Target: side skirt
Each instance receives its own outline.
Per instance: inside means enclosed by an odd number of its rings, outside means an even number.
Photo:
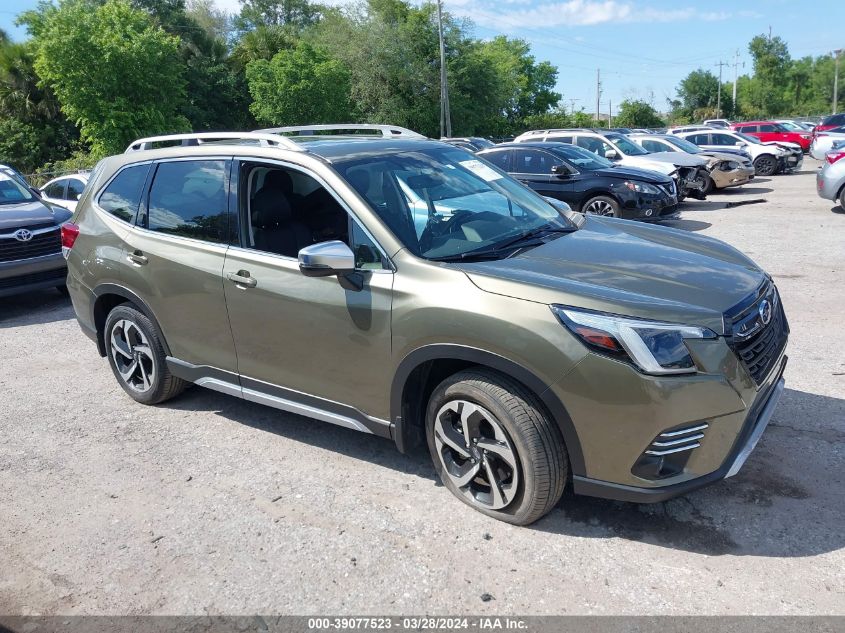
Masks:
[[[170,371],[173,375],[206,388],[285,411],[386,438],[390,438],[390,425],[388,421],[368,416],[359,410],[353,407],[243,376],[213,367],[192,364],[173,357],[168,356],[166,360]]]

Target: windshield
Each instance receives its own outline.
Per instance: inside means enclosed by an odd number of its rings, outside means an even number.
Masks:
[[[697,154],[702,153],[701,148],[687,140],[679,137],[671,137],[666,139],[669,143],[682,150],[685,152],[692,154]]]
[[[24,202],[30,202],[36,200],[32,192],[19,181],[4,172],[0,172],[0,204],[10,204]]]
[[[617,148],[624,154],[628,156],[646,155],[650,153],[623,135],[606,135],[607,140],[616,145]]]
[[[472,143],[480,149],[487,149],[495,146],[495,143],[485,138],[473,137],[471,140]]]
[[[762,142],[757,138],[753,136],[743,133],[735,132],[736,137],[740,137],[741,139],[750,143],[757,144],[762,144]]]
[[[805,132],[806,130],[800,126],[794,123],[790,122],[780,122],[778,125],[779,127],[788,131]]]
[[[576,146],[562,144],[554,148],[554,153],[564,158],[575,166],[581,171],[593,171],[615,166],[613,162],[590,151]]]
[[[575,225],[541,197],[522,186],[498,169],[466,152],[455,148],[428,147],[389,154],[382,154],[338,164],[336,169],[369,204],[402,243],[414,254],[429,259],[446,259],[483,251],[487,253],[498,244],[545,227],[554,230],[573,230]],[[502,257],[512,252],[511,248],[502,251]]]

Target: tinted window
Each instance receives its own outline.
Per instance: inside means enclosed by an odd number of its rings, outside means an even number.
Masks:
[[[606,157],[606,152],[613,149],[610,145],[601,139],[595,137],[579,136],[576,141],[577,145],[594,153],[602,157]]]
[[[573,136],[567,136],[549,135],[546,140],[556,142],[566,143],[573,144]]]
[[[738,126],[737,131],[744,133],[758,132],[758,126],[754,125],[748,125],[746,126]]]
[[[562,161],[543,151],[531,149],[518,149],[514,151],[514,172],[526,174],[550,174],[552,166],[561,164]]]
[[[44,191],[44,193],[47,197],[57,199],[64,199],[64,194],[65,180],[60,180],[53,183],[47,187]]]
[[[4,173],[0,173],[0,204],[11,204],[19,202],[36,200],[29,189],[19,180]]]
[[[508,158],[511,150],[502,150],[483,154],[483,158],[504,171],[510,171],[510,168]]]
[[[705,133],[695,134],[686,137],[689,141],[697,145],[706,145],[710,144],[709,139],[709,135]]]
[[[759,131],[762,132],[774,132],[781,131],[774,125],[768,124],[764,124],[759,126]],[[740,130],[744,132],[747,130]]]
[[[149,164],[144,164],[123,169],[118,174],[104,190],[99,199],[99,206],[116,217],[127,222],[132,222],[138,210],[144,186],[149,168]]]
[[[713,133],[715,134],[711,134],[711,144],[714,145],[729,146],[733,146],[740,142],[735,138],[729,135],[725,134],[717,134]]]
[[[164,162],[158,165],[150,192],[147,228],[159,232],[213,242],[226,242],[228,223],[226,180],[226,162],[221,160]]]
[[[79,200],[77,199],[82,193],[84,188],[84,184],[82,181],[75,179],[68,179],[68,187],[66,197],[66,199],[73,201]]]
[[[642,141],[642,147],[650,152],[654,152],[675,151],[672,147],[659,141],[646,139]]]

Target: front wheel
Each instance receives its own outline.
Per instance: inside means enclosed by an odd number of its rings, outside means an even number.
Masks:
[[[770,176],[776,173],[778,164],[777,161],[773,156],[768,155],[764,155],[759,157],[754,161],[755,173],[760,176]]]
[[[596,196],[585,203],[583,207],[583,213],[590,215],[596,215],[610,217],[620,217],[620,208],[618,202],[609,196]]]
[[[568,472],[568,461],[560,431],[544,412],[536,397],[520,384],[496,372],[479,369],[463,371],[443,381],[435,390],[430,398],[426,416],[426,432],[428,445],[437,472],[444,485],[463,502],[486,515],[517,525],[527,525],[539,519],[554,507],[562,495]]]
[[[105,346],[108,351],[109,363],[117,380],[126,393],[135,400],[143,404],[158,404],[176,396],[186,388],[187,382],[170,374],[166,361],[166,355],[156,329],[148,317],[132,306],[125,304],[116,307],[108,315],[104,330]]]
[[[710,175],[704,176],[704,186],[701,191],[705,195],[710,195],[716,188],[715,183],[713,179]]]

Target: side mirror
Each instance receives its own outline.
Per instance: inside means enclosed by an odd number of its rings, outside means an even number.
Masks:
[[[81,199],[82,195],[83,194],[76,194],[74,197],[75,200],[78,201]]]
[[[620,157],[619,156],[617,151],[612,149],[605,152],[605,158],[609,160],[616,160]]]
[[[567,167],[563,165],[554,165],[551,169],[551,173],[557,177],[563,179],[568,178],[571,174]]]
[[[302,274],[309,277],[324,277],[336,275],[345,275],[355,272],[355,255],[348,245],[343,242],[335,240],[311,245],[303,248],[298,253],[299,268]]]

